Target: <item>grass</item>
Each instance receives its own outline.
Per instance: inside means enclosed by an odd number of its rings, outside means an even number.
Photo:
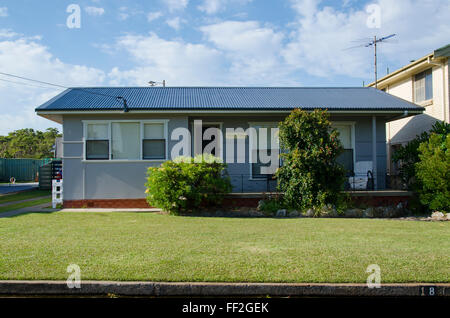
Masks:
[[[46,203],[51,203],[51,198],[49,197],[47,198],[46,198],[35,200],[18,203],[9,204],[5,206],[0,206],[0,214],[4,212],[21,209],[23,208],[30,207]]]
[[[35,213],[0,219],[0,279],[38,279],[67,280],[67,266],[72,263],[80,265],[82,279],[105,280],[198,281],[255,282],[365,282],[368,275],[365,271],[369,264],[378,264],[381,268],[381,282],[450,282],[449,256],[450,252],[450,223],[370,219],[283,219],[179,217],[145,213],[91,213],[58,212],[42,214]]]
[[[39,197],[50,195],[51,195],[51,192],[47,190],[29,190],[31,191],[26,191],[14,194],[8,194],[0,195],[0,204],[11,202],[24,200]]]

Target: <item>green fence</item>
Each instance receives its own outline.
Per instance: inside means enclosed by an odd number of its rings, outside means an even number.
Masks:
[[[0,182],[9,182],[10,178],[13,177],[18,181],[32,181],[34,182],[37,178],[38,172],[40,167],[47,163],[51,162],[54,158],[38,159],[8,159],[0,158]]]

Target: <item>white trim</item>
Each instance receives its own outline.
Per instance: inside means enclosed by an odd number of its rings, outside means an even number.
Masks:
[[[76,144],[83,143],[83,140],[78,140],[80,141],[62,141],[63,144]]]
[[[125,120],[117,119],[113,119],[109,120],[81,120],[83,127],[83,134],[82,141],[77,141],[73,143],[83,143],[83,154],[81,158],[83,162],[89,163],[93,162],[97,163],[114,162],[129,162],[163,162],[168,160],[168,125],[169,119],[134,119],[136,120],[130,119]],[[111,123],[139,123],[140,127],[140,142],[139,159],[132,159],[128,160],[120,159],[112,159],[112,130]],[[108,131],[109,151],[108,155],[109,159],[94,160],[90,160],[86,159],[87,124],[108,124]],[[144,125],[150,123],[160,123],[164,125],[165,153],[165,159],[143,159],[143,150],[142,148],[144,136]]]

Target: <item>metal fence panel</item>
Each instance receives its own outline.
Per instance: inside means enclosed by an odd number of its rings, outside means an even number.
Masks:
[[[0,158],[0,182],[8,182],[12,176],[18,181],[34,181],[37,179],[39,168],[45,164],[50,162],[54,159],[50,158],[40,159],[30,159]]]

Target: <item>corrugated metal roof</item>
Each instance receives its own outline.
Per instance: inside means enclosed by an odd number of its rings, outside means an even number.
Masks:
[[[68,89],[40,106],[36,110],[41,111],[108,110],[123,109],[123,102],[115,97],[121,96],[126,99],[129,110],[254,110],[290,110],[295,108],[310,109],[319,108],[333,110],[403,110],[420,111],[424,108],[376,89],[368,87],[321,88],[291,87],[90,87]]]

